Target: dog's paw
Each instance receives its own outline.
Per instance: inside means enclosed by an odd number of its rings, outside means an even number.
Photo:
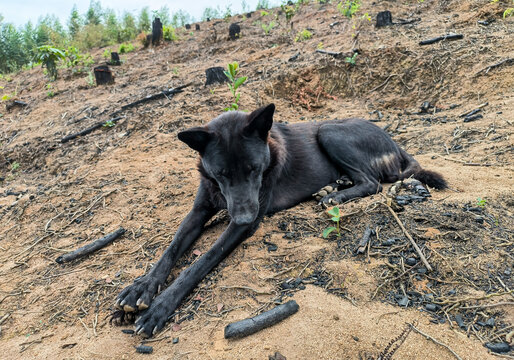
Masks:
[[[169,317],[174,311],[174,307],[170,306],[163,301],[156,300],[152,304],[148,309],[142,312],[140,317],[136,320],[135,325],[136,327],[135,332],[139,335],[150,337],[154,335],[159,331],[163,329]]]
[[[325,208],[328,208],[342,203],[343,202],[339,199],[340,197],[338,192],[333,192],[321,198],[319,203]]]
[[[337,183],[333,183],[326,186],[325,186],[317,192],[311,195],[317,200],[320,201],[322,198],[335,191],[337,191],[337,187],[338,185]]]
[[[136,280],[135,280],[133,284],[125,288],[118,296],[116,302],[116,306],[126,312],[133,312],[146,309],[150,306],[153,298],[158,291],[158,282],[148,276],[144,276]]]
[[[343,175],[340,179],[336,180],[336,182],[338,185],[338,190],[340,190],[352,187],[353,186],[353,182],[349,176]]]

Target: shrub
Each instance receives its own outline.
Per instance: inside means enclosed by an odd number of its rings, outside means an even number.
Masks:
[[[124,44],[120,44],[118,52],[121,54],[128,53],[134,51],[135,49],[134,45],[130,43],[122,43]]]
[[[52,47],[48,45],[44,45],[37,48],[37,52],[34,58],[34,62],[41,63],[43,67],[46,67],[48,75],[51,80],[56,80],[58,75],[57,68],[57,64],[60,60],[64,60],[65,56],[65,52],[59,49]]]
[[[306,29],[303,30],[299,32],[298,33],[295,38],[295,42],[299,42],[310,39],[312,37],[312,33]]]
[[[169,41],[176,41],[177,39],[177,38],[174,27],[170,25],[171,26],[163,26],[163,36],[164,40]]]

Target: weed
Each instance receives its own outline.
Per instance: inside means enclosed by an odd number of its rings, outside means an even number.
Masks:
[[[265,33],[265,35],[269,35],[270,31],[276,26],[276,23],[273,21],[272,21],[268,24],[264,24],[264,22],[261,26]]]
[[[348,63],[353,66],[356,64],[356,59],[358,55],[358,53],[356,52],[350,57],[345,57],[345,62]]]
[[[344,0],[344,3],[342,0],[337,6],[337,8],[342,15],[351,18],[353,17],[355,13],[357,13],[360,8],[361,5],[360,0]]]
[[[327,214],[331,216],[331,221],[335,223],[335,226],[331,226],[325,229],[323,232],[322,237],[327,238],[331,233],[335,231],[338,238],[341,237],[340,228],[340,219],[341,215],[340,210],[337,206],[335,206],[333,207],[327,211]]]
[[[179,70],[178,67],[174,67],[172,70],[173,74],[178,75],[179,74]]]
[[[321,50],[325,47],[324,46],[323,42],[319,42],[317,46],[317,49]]]
[[[112,52],[110,48],[106,48],[108,49],[105,49],[102,55],[104,58],[109,59],[111,58],[111,52]]]
[[[43,67],[46,67],[48,75],[51,80],[56,80],[58,75],[57,64],[60,60],[64,60],[65,56],[65,52],[57,48],[52,47],[48,45],[37,47],[37,51],[34,57],[34,61],[38,63],[42,64]]]
[[[52,84],[47,84],[46,89],[47,87],[47,96],[51,98],[55,96],[56,93],[54,92]]]
[[[92,71],[90,71],[88,72],[87,83],[89,87],[94,87],[95,85],[95,78]]]
[[[311,38],[313,34],[309,31],[306,29],[299,31],[295,38],[295,42],[299,42],[310,39]]]
[[[120,44],[118,52],[121,54],[128,53],[134,51],[135,49],[134,45],[133,45],[130,43],[124,43]]]
[[[76,47],[71,46],[64,50],[65,56],[65,67],[72,68],[72,72],[77,73],[82,73],[84,70],[95,62],[90,54],[84,54],[80,53]],[[109,54],[110,57],[110,51]],[[105,56],[105,51],[104,54]]]
[[[269,12],[264,10],[261,10],[260,13],[260,15],[264,17],[264,16],[268,16],[269,14]]]
[[[294,7],[290,5],[281,5],[281,8],[285,15],[286,19],[287,22],[289,23],[294,15],[296,11]]]
[[[16,162],[11,163],[11,171],[13,172],[17,171],[20,167],[20,164],[19,163],[15,161]]]
[[[482,198],[477,198],[476,206],[481,208],[485,208],[486,204],[487,204],[487,200]]]
[[[115,125],[115,123],[111,120],[109,120],[105,122],[102,126],[108,128],[114,127]]]
[[[163,26],[163,36],[164,40],[169,41],[177,41],[178,38],[177,37],[175,31],[175,29],[171,25],[169,26]]]
[[[228,71],[223,71],[229,80],[228,86],[234,98],[234,102],[228,107],[223,110],[225,111],[234,111],[240,109],[238,104],[240,97],[241,93],[237,93],[237,89],[247,80],[247,77],[237,77],[239,70],[239,66],[237,62],[229,63],[227,67]]]

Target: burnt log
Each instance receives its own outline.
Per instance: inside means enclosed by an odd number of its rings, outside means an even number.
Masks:
[[[393,25],[391,12],[386,10],[386,11],[379,12],[377,15],[376,24],[376,28],[381,27]]]
[[[161,18],[155,18],[152,23],[152,45],[155,46],[159,45],[163,39],[163,25],[160,19]]]
[[[206,75],[206,79],[205,86],[207,86],[216,83],[221,83],[228,82],[228,79],[224,72],[224,69],[221,67],[212,67],[205,70]]]
[[[16,100],[11,100],[7,102],[5,106],[6,110],[6,111],[10,112],[13,108],[17,107],[21,107],[20,108],[28,106],[28,103],[22,101]]]
[[[241,37],[241,30],[240,25],[236,24],[237,23],[232,23],[229,27],[229,36],[231,40],[235,40]]]
[[[121,65],[121,61],[118,53],[116,52],[111,52],[111,60],[109,64],[113,66],[119,66]]]
[[[102,65],[94,68],[94,73],[97,85],[112,84],[114,83],[114,76],[113,76],[111,71],[107,65]]]
[[[94,131],[95,130],[105,126],[110,126],[107,124],[113,124],[120,120],[124,118],[125,117],[116,117],[106,121],[101,121],[96,123],[90,127],[73,134],[68,135],[61,139],[61,143],[65,143],[78,137],[87,135]]]
[[[456,40],[463,39],[464,36],[461,34],[449,34],[426,40],[421,41],[420,40],[419,45],[423,46],[424,45],[429,45],[440,41],[447,40]]]

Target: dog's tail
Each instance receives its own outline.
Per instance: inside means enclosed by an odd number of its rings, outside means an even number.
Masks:
[[[407,178],[411,176],[425,184],[433,188],[440,190],[448,188],[448,184],[442,175],[434,171],[422,169],[419,163],[410,155],[402,149],[400,148],[404,163],[404,169],[402,172],[402,178]]]

